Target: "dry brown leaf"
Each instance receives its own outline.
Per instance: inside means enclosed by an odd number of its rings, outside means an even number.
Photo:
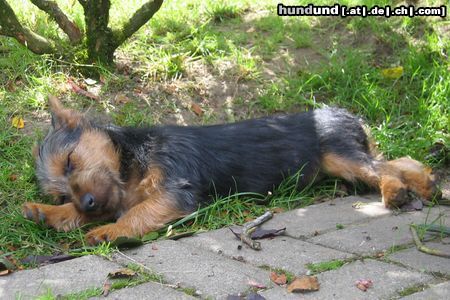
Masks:
[[[368,279],[364,279],[360,280],[357,280],[355,283],[356,287],[362,291],[366,292],[368,288],[372,287],[373,285],[373,284],[372,280]]]
[[[251,287],[259,289],[263,289],[268,288],[265,285],[254,280],[249,280],[248,283]]]
[[[191,110],[198,116],[202,116],[204,112],[203,111],[203,110],[198,104],[193,102],[191,105]]]
[[[270,277],[271,281],[278,285],[283,285],[287,283],[287,278],[285,274],[280,274],[280,275],[275,272],[271,272],[270,275]]]
[[[285,209],[280,207],[276,207],[274,208],[273,208],[270,210],[274,213],[281,213],[285,212]]]
[[[73,81],[69,79],[68,82],[68,83],[71,87],[72,91],[73,91],[78,94],[94,100],[98,100],[100,98],[97,96],[90,92],[85,90]]]
[[[114,100],[116,104],[125,104],[130,102],[130,98],[125,95],[126,94],[120,93],[116,95]]]
[[[315,291],[319,290],[320,285],[316,276],[303,276],[299,278],[296,278],[287,288],[288,292],[294,293]]]
[[[112,283],[107,280],[106,280],[103,285],[102,290],[102,296],[106,297],[107,296],[108,296],[111,289]]]
[[[128,278],[132,277],[136,275],[136,272],[132,270],[127,268],[123,268],[109,273],[108,276],[108,277],[113,279],[122,278]]]
[[[10,274],[13,272],[11,270],[5,269],[7,270],[0,271],[0,276],[5,276]]]

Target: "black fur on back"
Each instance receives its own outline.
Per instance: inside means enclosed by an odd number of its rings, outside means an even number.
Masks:
[[[332,152],[342,155],[352,155],[355,148],[367,152],[368,148],[367,138],[358,119],[344,110],[333,108],[325,108],[298,114],[268,117],[229,124],[206,126],[158,126],[147,128],[135,128],[108,126],[103,128],[109,135],[121,156],[121,180],[126,181],[134,174],[144,175],[147,169],[153,165],[162,169],[166,178],[164,188],[174,196],[180,208],[186,211],[194,211],[201,204],[211,201],[211,196],[218,195],[225,196],[235,192],[253,192],[265,194],[279,184],[285,178],[301,170],[300,188],[305,186],[316,176],[320,169],[321,156],[325,153]]]

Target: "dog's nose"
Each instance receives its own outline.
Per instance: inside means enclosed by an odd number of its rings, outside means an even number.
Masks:
[[[81,208],[85,211],[90,211],[94,210],[95,206],[95,197],[94,195],[90,193],[87,193],[83,195],[80,200],[81,204]]]

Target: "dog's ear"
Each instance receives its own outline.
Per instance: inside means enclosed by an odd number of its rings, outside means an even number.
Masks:
[[[64,108],[58,98],[50,94],[49,99],[49,107],[51,112],[52,118],[51,124],[54,129],[58,129],[64,127],[72,129],[82,124],[83,118],[82,114],[76,111],[69,109]]]

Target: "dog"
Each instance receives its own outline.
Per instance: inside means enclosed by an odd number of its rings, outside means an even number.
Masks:
[[[405,157],[390,161],[378,156],[362,121],[343,109],[327,107],[298,114],[265,117],[228,124],[205,126],[157,126],[146,128],[132,128],[98,124],[81,113],[64,107],[57,98],[50,96],[49,102],[52,118],[51,130],[34,151],[37,177],[43,192],[53,196],[57,205],[34,203],[25,203],[23,207],[24,217],[42,223],[61,231],[68,231],[93,221],[111,221],[115,222],[94,228],[85,235],[89,244],[113,241],[119,237],[136,237],[161,228],[167,223],[196,211],[199,207],[212,201],[211,195],[228,195],[238,192],[252,192],[264,194],[272,190],[288,176],[300,171],[298,186],[299,190],[316,181],[323,174],[338,177],[350,182],[361,181],[380,191],[384,205],[389,208],[399,207],[409,200],[408,193],[413,192],[422,199],[431,200],[438,193],[431,170],[418,161]]]

